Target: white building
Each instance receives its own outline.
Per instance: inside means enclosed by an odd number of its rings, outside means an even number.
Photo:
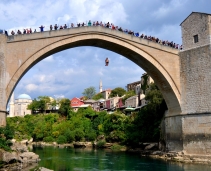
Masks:
[[[134,95],[136,96],[132,96],[125,100],[125,107],[130,107],[135,108],[139,106],[139,100],[138,95]],[[140,104],[141,102],[140,106],[142,106],[146,104],[145,95],[144,94],[140,94]]]
[[[10,104],[10,106],[9,117],[22,116],[24,116],[28,114],[31,114],[31,110],[29,110],[27,109],[28,105],[32,102],[32,100],[30,96],[26,94],[22,94],[18,96],[18,98],[14,100],[14,92],[11,97]]]
[[[112,109],[116,108],[117,102],[119,101],[120,97],[116,96],[117,97],[114,97],[107,99],[103,102],[103,108],[108,110],[112,110]]]

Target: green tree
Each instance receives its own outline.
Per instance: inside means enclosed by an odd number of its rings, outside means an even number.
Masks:
[[[125,123],[127,116],[117,113],[113,113],[115,114],[106,115],[103,124],[104,132],[106,135],[106,139],[111,142],[124,142],[126,138],[125,131]]]
[[[100,93],[96,94],[91,98],[94,100],[98,100],[105,97],[102,96],[104,95]]]
[[[50,102],[50,104],[54,109],[57,105],[57,101],[56,100],[52,100],[54,101]]]
[[[90,99],[96,94],[96,90],[95,87],[91,86],[92,87],[89,87],[85,89],[84,90],[82,94],[85,96],[89,99]]]
[[[58,145],[59,144],[63,144],[67,143],[67,138],[63,135],[59,135],[59,136],[57,140]]]
[[[70,102],[70,100],[66,98],[62,99],[61,98],[60,104],[59,113],[60,113],[65,116],[69,116],[68,115],[71,109]]]
[[[87,117],[88,118],[93,119],[93,118],[96,114],[96,112],[91,108],[93,107],[89,106],[86,108],[79,108],[77,113],[82,115],[83,116]]]
[[[148,80],[150,76],[147,74],[146,74],[142,76],[143,81],[141,85],[141,89],[142,89],[144,94],[146,94],[146,90],[151,86],[148,84]]]
[[[38,99],[39,109],[43,111],[46,111],[47,107],[48,109],[48,104],[50,104],[50,97],[46,96],[39,96]]]
[[[6,150],[6,151],[10,151],[11,150],[10,147],[12,144],[10,140],[13,138],[14,134],[14,130],[8,125],[5,127],[0,127],[0,148]]]
[[[46,110],[48,106],[47,106],[50,102],[50,98],[47,96],[39,96],[38,98],[33,100],[32,103],[30,103],[27,107],[27,109],[32,110],[32,112],[36,111],[37,110],[45,111]]]
[[[160,91],[157,86],[153,83],[152,85],[151,83],[145,97],[149,104],[142,108],[140,112],[134,116],[134,119],[130,121],[127,125],[126,131],[127,141],[130,145],[138,145],[140,141],[141,142],[154,141],[159,141],[160,137],[160,125],[164,114],[167,109],[167,107],[162,95]]]
[[[27,109],[32,111],[32,113],[37,110],[39,110],[39,107],[38,102],[35,98],[27,107]]]
[[[150,108],[155,111],[158,111],[160,107],[161,104],[163,103],[164,99],[161,92],[160,91],[155,83],[153,83],[149,85],[149,88],[146,94],[145,98],[148,102],[148,108]]]
[[[109,98],[116,97],[118,94],[119,97],[123,96],[126,92],[126,90],[120,87],[118,87],[112,90],[110,96],[109,94]]]

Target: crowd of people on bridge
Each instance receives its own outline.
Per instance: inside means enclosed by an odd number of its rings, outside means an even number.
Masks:
[[[165,40],[161,40],[161,39],[155,37],[142,34],[141,35],[137,32],[131,31],[133,30],[124,29],[121,27],[116,26],[113,24],[109,22],[105,23],[96,21],[97,22],[91,22],[91,20],[90,19],[88,23],[81,22],[83,23],[77,23],[76,26],[72,22],[69,27],[67,24],[61,25],[60,26],[56,24],[53,26],[54,25],[50,25],[50,31],[55,30],[67,29],[70,28],[88,26],[100,26],[114,30],[117,30],[134,36],[139,37],[142,39],[146,39],[150,41],[151,41],[167,46],[178,49],[182,50],[183,49],[182,45],[177,44],[172,41]],[[16,32],[12,30],[11,33],[11,35],[28,34],[34,33],[38,31],[35,29],[32,33],[32,29],[30,28],[28,29],[23,29],[23,32],[22,32],[19,30],[15,33]],[[41,33],[42,31],[43,33],[45,26],[41,25],[39,28]],[[5,35],[8,36],[9,36],[7,31],[5,29]]]

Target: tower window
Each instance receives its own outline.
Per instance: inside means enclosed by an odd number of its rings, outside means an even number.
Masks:
[[[194,35],[193,37],[194,39],[194,43],[197,43],[198,41],[198,35]]]

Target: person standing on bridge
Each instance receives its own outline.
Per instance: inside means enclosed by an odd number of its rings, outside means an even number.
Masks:
[[[38,28],[40,28],[40,32],[43,32],[44,30],[44,26],[42,25]]]
[[[54,26],[54,30],[57,30],[58,27],[56,23]]]
[[[15,33],[12,29],[11,35],[15,35]]]
[[[4,32],[7,37],[8,35],[8,33],[6,29]]]
[[[88,25],[89,26],[91,26],[92,25],[91,20],[89,20]]]

